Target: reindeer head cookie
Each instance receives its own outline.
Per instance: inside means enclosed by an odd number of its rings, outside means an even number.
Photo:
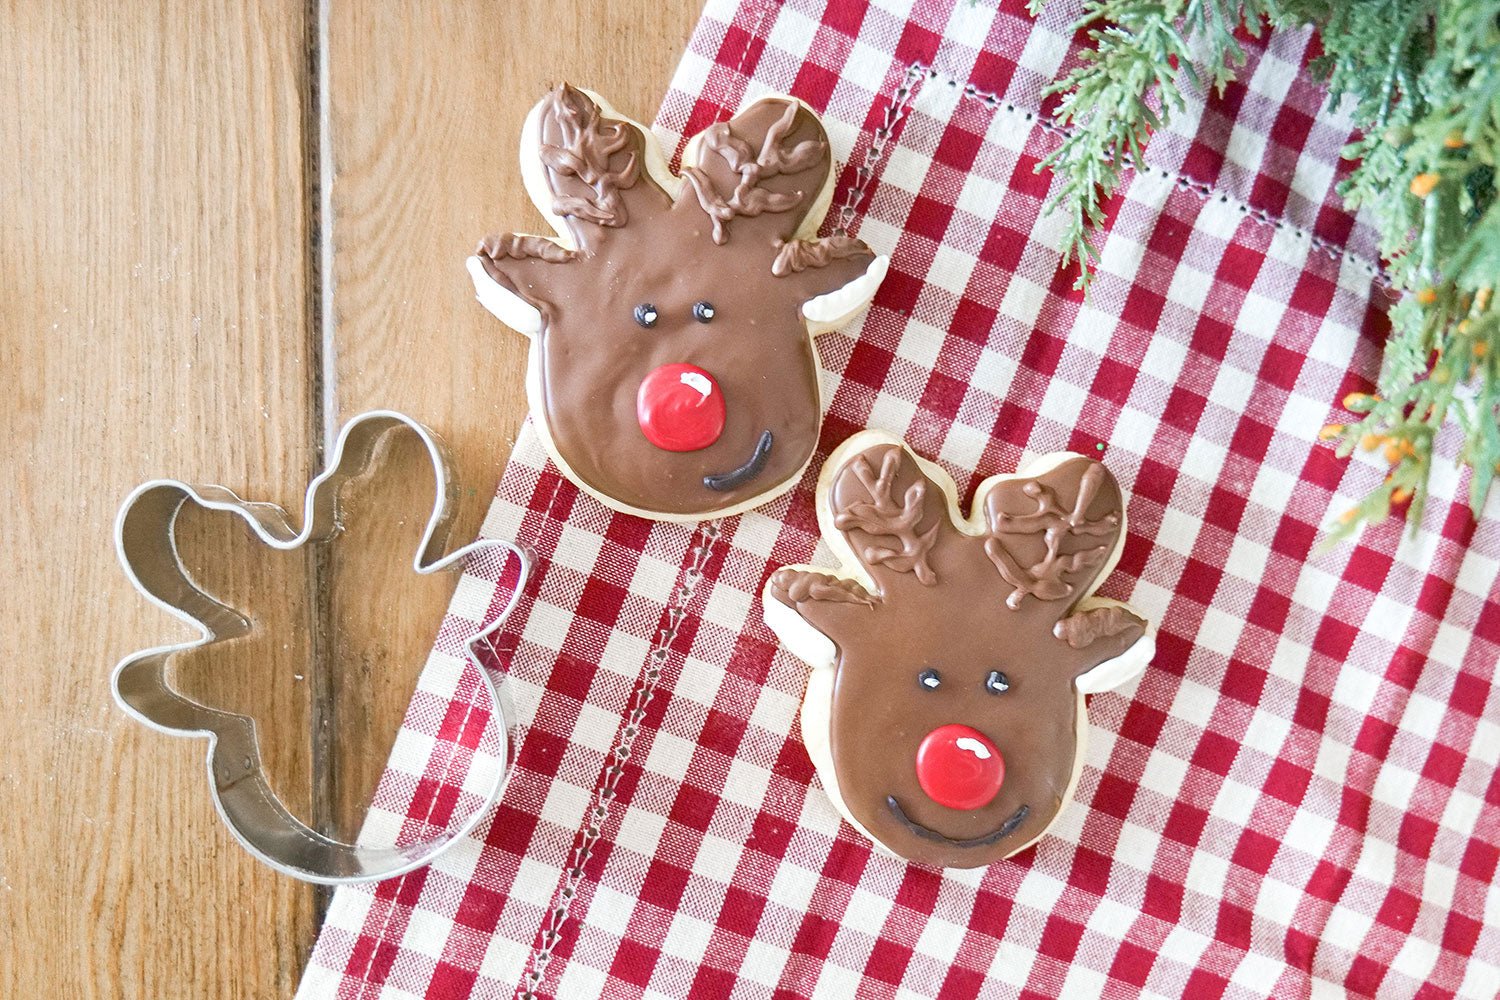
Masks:
[[[683,156],[683,177],[672,175],[652,134],[584,91],[563,84],[531,110],[522,132],[522,172],[529,194],[556,231],[554,238],[508,233],[485,238],[468,264],[481,304],[531,340],[527,394],[544,443],[561,470],[580,487],[615,509],[660,519],[692,520],[744,510],[784,492],[801,475],[818,441],[822,410],[814,336],[849,319],[869,302],[884,275],[888,261],[846,235],[814,239],[832,196],[833,163],[826,134],[815,115],[792,97],[767,97],[698,135]]]
[[[866,430],[836,449],[820,476],[817,497],[820,530],[842,563],[835,571],[793,565],[774,572],[763,593],[765,620],[792,652],[813,666],[802,714],[805,743],[831,798],[852,824],[889,851],[912,860],[945,867],[976,867],[1012,855],[1042,836],[1070,798],[1081,768],[1087,723],[1083,694],[1115,687],[1137,676],[1155,652],[1151,628],[1127,606],[1089,596],[1114,565],[1124,540],[1125,515],[1119,486],[1100,462],[1067,453],[1045,456],[1020,475],[992,477],[977,490],[972,518],[960,517],[953,480],[889,435]]]

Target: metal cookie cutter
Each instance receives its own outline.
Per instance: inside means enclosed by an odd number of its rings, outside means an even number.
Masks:
[[[191,486],[175,480],[154,480],[138,486],[123,503],[116,521],[116,547],[126,574],[146,598],[201,630],[200,639],[142,650],[125,657],[114,669],[111,681],[115,699],[124,710],[148,726],[173,735],[208,737],[208,780],[217,810],[239,841],[260,860],[298,879],[327,884],[373,881],[397,876],[428,863],[473,830],[501,794],[510,770],[510,714],[491,676],[479,663],[474,647],[502,626],[516,606],[532,568],[531,553],[508,540],[482,539],[446,554],[441,553],[452,518],[448,493],[453,474],[444,448],[432,432],[411,418],[393,411],[371,411],[352,418],[340,431],[329,466],[307,488],[301,530],[293,530],[285,510],[273,504],[246,501],[220,486]],[[339,488],[370,467],[383,436],[404,429],[416,434],[428,450],[436,480],[436,501],[412,564],[416,573],[431,574],[487,550],[506,550],[519,560],[520,572],[510,597],[498,616],[464,639],[469,668],[478,672],[502,741],[495,776],[479,793],[480,803],[437,835],[400,847],[372,847],[342,842],[319,833],[295,818],[274,794],[261,765],[253,718],[204,706],[171,689],[165,672],[172,655],[246,634],[252,628],[249,619],[200,590],[190,577],[176,550],[175,521],[185,503],[241,516],[261,542],[280,551],[329,540],[339,532]]]

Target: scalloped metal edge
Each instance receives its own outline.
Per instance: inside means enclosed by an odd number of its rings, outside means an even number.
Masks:
[[[151,480],[136,487],[122,504],[115,522],[115,545],[122,567],[136,589],[154,604],[200,630],[198,639],[140,650],[123,658],[113,669],[110,682],[114,699],[127,714],[149,727],[171,735],[208,738],[207,775],[216,810],[237,839],[251,854],[275,869],[300,880],[323,884],[370,882],[399,876],[431,862],[474,830],[498,800],[511,773],[515,747],[511,734],[514,715],[488,671],[479,664],[475,646],[506,624],[532,572],[533,556],[525,547],[504,539],[482,539],[445,554],[441,553],[453,515],[449,498],[452,469],[443,443],[425,426],[398,411],[374,410],[353,417],[340,430],[329,465],[306,488],[301,530],[295,530],[281,506],[245,500],[221,486],[194,486],[172,479]],[[463,640],[468,668],[477,671],[498,723],[501,743],[497,772],[472,811],[437,835],[402,847],[368,847],[323,836],[294,817],[275,795],[261,767],[254,721],[250,717],[210,708],[175,692],[167,682],[166,665],[173,655],[245,634],[252,625],[243,615],[206,594],[193,583],[176,549],[175,520],[185,503],[242,517],[260,541],[277,550],[292,550],[312,541],[326,541],[338,532],[337,494],[344,483],[369,468],[377,445],[387,434],[404,429],[416,434],[426,447],[435,475],[435,503],[411,567],[421,575],[446,569],[485,550],[503,549],[519,560],[519,577],[501,613]]]

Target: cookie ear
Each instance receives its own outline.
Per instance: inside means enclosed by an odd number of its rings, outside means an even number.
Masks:
[[[728,121],[711,125],[694,139],[683,155],[683,173],[688,181],[678,197],[695,199],[713,222],[713,242],[722,245],[741,240],[774,245],[800,237],[813,237],[826,212],[832,192],[832,158],[826,134],[817,116],[793,97],[768,97],[755,102]]]
[[[529,337],[537,335],[543,326],[542,308],[546,303],[539,293],[539,289],[551,285],[525,280],[528,272],[542,278],[546,273],[538,266],[546,261],[542,258],[516,258],[506,253],[505,244],[515,245],[524,240],[541,241],[564,255],[573,253],[544,238],[501,234],[483,240],[476,253],[467,259],[466,266],[475,287],[476,298],[485,308],[509,327]],[[523,295],[522,288],[531,290]]]
[[[1102,464],[1086,457],[1063,455],[1060,461],[1035,477],[1020,476],[982,485],[983,505],[988,530],[984,550],[1006,583],[1012,588],[1005,602],[1014,610],[1028,597],[1055,605],[1059,620],[1082,598],[1088,596],[1106,572],[1124,526],[1123,499],[1116,480]]]
[[[1086,694],[1116,689],[1140,676],[1155,654],[1155,633],[1148,623],[1127,606],[1114,601],[1091,597],[1083,600],[1069,615],[1058,623],[1053,633],[1073,649],[1084,649],[1102,657],[1077,676],[1075,682],[1077,690]]]
[[[767,624],[789,650],[814,668],[832,665],[836,656],[836,638],[841,625],[847,625],[851,608],[875,608],[880,602],[854,580],[836,576],[805,566],[788,566],[777,570],[768,580],[762,595],[763,616]]]
[[[874,254],[864,242],[841,234],[813,240],[794,240],[781,244],[771,267],[772,273],[780,279],[796,283],[804,298],[801,311],[814,335],[833,329],[849,320],[873,298],[888,270],[888,256]]]

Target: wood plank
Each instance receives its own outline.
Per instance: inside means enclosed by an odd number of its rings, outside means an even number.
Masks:
[[[334,171],[331,219],[335,404],[343,418],[376,405],[401,409],[429,423],[452,444],[465,493],[455,540],[475,534],[525,412],[523,382],[526,342],[477,306],[463,262],[481,236],[494,230],[546,231],[519,182],[516,153],[521,122],[535,100],[562,79],[600,91],[620,110],[647,123],[653,118],[701,8],[701,0],[634,0],[618,3],[518,0],[499,5],[478,0],[445,0],[419,5],[335,4],[328,25],[330,139]],[[346,829],[362,814],[446,597],[436,591],[388,611],[346,616],[340,639],[348,663],[364,663],[384,655],[383,684],[335,684],[334,719],[339,732],[381,733],[383,741],[359,758],[338,760],[334,811]],[[336,592],[374,586],[370,566],[334,564]],[[416,493],[400,503],[419,504]]]
[[[189,633],[136,595],[115,562],[110,535],[116,506],[135,483],[159,475],[222,482],[257,498],[296,502],[313,464],[312,374],[306,317],[309,227],[303,155],[307,33],[301,0],[137,5],[15,1],[0,5],[0,235],[0,365],[6,373],[0,446],[7,514],[0,522],[0,547],[19,563],[1,584],[0,673],[6,719],[0,759],[0,997],[269,997],[290,995],[316,926],[313,889],[275,874],[239,848],[210,807],[201,742],[157,734],[126,718],[110,701],[106,680],[111,663],[130,650]],[[296,806],[309,809],[307,685],[294,680],[296,656],[268,642],[217,673],[187,669],[180,681],[200,695],[259,715],[276,777]],[[195,529],[190,558],[229,564],[215,579],[231,592],[289,583],[304,570],[237,561],[248,547],[206,523]],[[285,632],[308,612],[286,593],[264,597],[256,611]]]

